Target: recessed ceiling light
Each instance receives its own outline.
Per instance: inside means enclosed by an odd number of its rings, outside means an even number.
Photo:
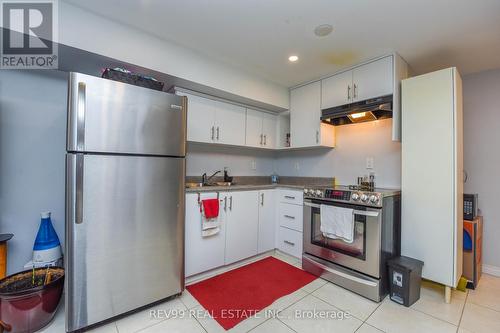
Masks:
[[[321,24],[323,25],[318,25],[314,30],[315,35],[319,37],[324,37],[330,34],[333,30],[333,26],[329,24]]]
[[[298,61],[299,57],[296,55],[293,55],[289,56],[288,60],[291,62],[295,62]]]

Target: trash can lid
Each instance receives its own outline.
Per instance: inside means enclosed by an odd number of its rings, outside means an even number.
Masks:
[[[418,269],[420,269],[424,264],[424,262],[413,258],[403,256],[399,256],[388,260],[388,265],[392,267],[408,270],[406,271],[412,271]]]

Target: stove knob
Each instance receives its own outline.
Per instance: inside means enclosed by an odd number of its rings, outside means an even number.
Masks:
[[[363,193],[361,196],[361,201],[366,202],[370,199],[369,198],[368,195],[367,195]]]
[[[375,195],[371,195],[370,198],[370,202],[374,204],[377,204],[379,201],[379,197]]]
[[[316,190],[315,193],[317,197],[322,197],[323,195],[322,191],[318,190]]]
[[[353,193],[351,197],[353,201],[359,201],[360,197],[359,193],[355,192],[356,193]]]
[[[309,189],[304,189],[304,193],[305,195],[309,194]]]

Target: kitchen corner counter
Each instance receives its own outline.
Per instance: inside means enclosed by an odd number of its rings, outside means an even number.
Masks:
[[[280,183],[276,184],[264,184],[254,185],[250,184],[242,185],[220,186],[208,186],[200,187],[186,188],[186,193],[209,192],[219,192],[240,191],[261,190],[265,189],[288,188],[296,189],[300,190],[305,188],[307,185],[295,185],[283,184]]]
[[[270,183],[270,177],[239,176],[241,177],[234,177],[235,185],[225,186],[210,186],[186,188],[186,193],[215,192],[245,191],[284,188],[302,190],[307,187],[322,186],[330,186],[333,182],[333,178],[311,177],[280,177],[280,182],[276,184]],[[188,177],[185,181],[195,183],[201,181],[196,177]]]

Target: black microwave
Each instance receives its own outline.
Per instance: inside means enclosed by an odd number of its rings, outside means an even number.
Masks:
[[[477,217],[478,213],[478,194],[464,194],[463,197],[463,209],[464,207],[463,218],[465,220],[473,220]]]

